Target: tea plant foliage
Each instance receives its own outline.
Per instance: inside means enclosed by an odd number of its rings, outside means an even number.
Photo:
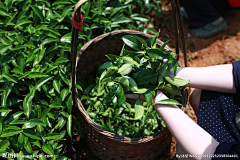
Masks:
[[[70,75],[69,71],[70,63],[69,57],[71,37],[71,21],[73,9],[77,1],[75,0],[59,0],[55,1],[51,0],[6,0],[0,2],[0,93],[1,97],[0,110],[0,156],[7,153],[22,155],[34,155],[29,159],[33,159],[35,155],[53,155],[52,159],[68,159],[62,155],[63,148],[66,144],[66,140],[72,138],[73,127],[73,123],[78,121],[76,115],[73,115],[73,109],[72,104]],[[110,31],[129,28],[127,29],[143,30],[143,22],[148,21],[148,17],[136,13],[132,13],[132,5],[129,1],[107,0],[92,0],[82,6],[81,11],[85,18],[83,26],[83,31],[79,33],[79,48],[86,42],[99,35]],[[81,129],[78,123],[74,123],[74,127],[78,128],[78,133],[81,134]],[[21,157],[17,159],[25,159]],[[39,159],[46,159],[42,157]]]
[[[176,76],[177,62],[171,51],[164,48],[166,46],[167,42],[159,48],[157,46],[157,41],[158,33],[155,36],[146,40],[146,41],[136,36],[130,35],[126,35],[122,37],[124,45],[120,54],[118,55],[106,55],[109,60],[110,61],[103,64],[98,68],[97,75],[92,78],[92,81],[88,80],[79,82],[83,89],[81,93],[81,99],[89,116],[104,129],[119,135],[134,138],[138,138],[155,134],[163,130],[166,126],[153,107],[154,104],[181,105],[180,103],[175,100],[176,96],[181,96],[178,86],[188,85],[188,81],[178,78],[172,78],[168,76],[170,72]],[[171,99],[161,100],[163,101],[153,102],[155,96],[158,89],[167,95]],[[125,94],[129,94],[134,93],[143,94],[146,102],[142,102],[139,95],[137,101],[126,99]],[[131,51],[127,49],[127,46],[130,47]]]

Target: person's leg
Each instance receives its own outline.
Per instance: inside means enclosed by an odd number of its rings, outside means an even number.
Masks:
[[[189,22],[191,23],[193,29],[194,28],[199,28],[205,26],[205,25],[214,21],[221,17],[221,16],[214,6],[208,1],[210,0],[180,0],[180,4],[183,6],[187,13],[189,18]]]
[[[222,6],[228,0],[217,0],[219,1],[213,0],[180,0],[180,4],[183,6],[187,13],[189,21],[191,24],[193,29],[190,32],[191,35],[198,38],[207,38],[222,32],[229,28],[228,27],[227,23],[224,19],[219,13],[215,7],[215,6],[218,8]]]
[[[229,9],[231,8],[229,4],[228,0],[209,0],[209,1],[218,11],[222,10]]]

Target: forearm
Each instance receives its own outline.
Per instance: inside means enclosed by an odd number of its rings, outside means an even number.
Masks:
[[[199,126],[192,120],[181,110],[176,106],[159,105],[155,105],[155,109],[166,124],[168,128],[177,141],[178,143],[184,151],[186,154],[197,155],[212,154],[215,152],[217,145],[218,147],[218,142],[208,133]],[[208,159],[212,159],[210,158],[205,158]]]
[[[207,90],[222,92],[229,93],[237,93],[235,88],[234,79],[232,71],[232,64],[228,64],[224,65],[221,65],[205,67],[194,68],[192,67],[184,67],[186,68],[179,67],[176,74],[175,78],[181,78],[185,80],[190,80],[189,85],[189,87],[202,89]]]

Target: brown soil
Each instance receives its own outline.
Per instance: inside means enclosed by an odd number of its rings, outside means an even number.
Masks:
[[[218,64],[230,64],[236,61],[240,55],[240,14],[239,9],[232,9],[220,13],[226,20],[229,26],[229,29],[217,35],[207,39],[201,39],[193,37],[186,38],[188,65],[190,67],[201,67],[210,66]],[[160,38],[162,41],[166,41],[166,39],[172,39],[168,45],[171,49],[175,51],[175,43],[174,28],[172,20],[171,13],[161,18],[157,18],[153,17],[153,21],[155,29],[157,30],[161,29]],[[98,158],[94,156],[88,148],[83,139],[76,135],[74,139],[73,145],[76,150],[77,151],[69,150],[67,156],[72,159],[79,159],[98,160]],[[172,143],[167,147],[165,152],[155,160],[160,160],[175,159],[176,149],[176,142],[173,137]],[[197,123],[197,118],[195,114],[190,105],[186,105],[188,106],[183,110]],[[185,37],[186,37],[191,28],[189,26],[188,22],[184,19],[184,25]],[[184,66],[183,54],[180,54],[180,63]],[[163,28],[163,24],[165,25]]]

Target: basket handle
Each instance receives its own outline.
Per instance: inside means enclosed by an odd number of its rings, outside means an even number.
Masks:
[[[73,107],[75,110],[75,98],[76,92],[75,88],[76,80],[75,74],[76,68],[76,57],[78,48],[78,44],[79,28],[75,28],[72,23],[72,27],[71,44],[71,51],[70,55],[71,69],[71,82],[72,86],[71,87],[73,103]],[[73,14],[73,20],[78,23],[79,22],[81,21],[80,14],[81,7],[84,3],[88,1],[89,0],[79,0],[79,1],[75,6]]]
[[[79,0],[79,2],[75,5],[74,12],[74,17],[78,9],[80,9],[83,4],[89,0]]]

